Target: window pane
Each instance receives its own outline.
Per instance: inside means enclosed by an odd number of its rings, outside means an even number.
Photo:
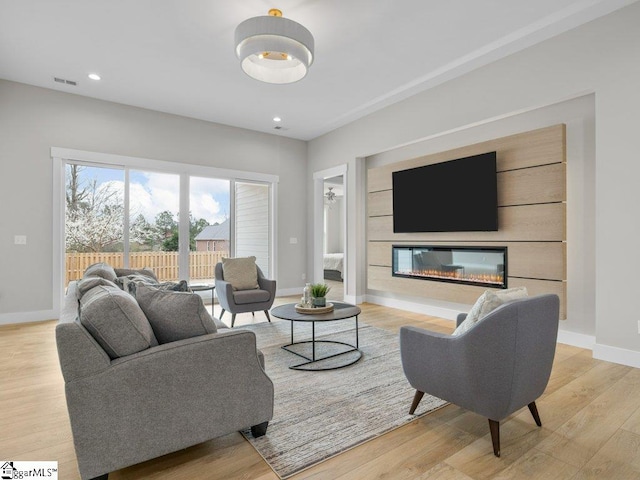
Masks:
[[[173,281],[178,280],[178,249],[179,244],[178,221],[180,186],[180,177],[176,174],[171,174],[137,171],[131,170],[129,177],[130,188],[129,231],[129,267],[135,269],[148,267],[153,269],[160,281]]]
[[[121,267],[123,263],[124,187],[124,170],[72,164],[67,164],[65,187],[66,200],[65,217],[65,241],[66,265],[65,286],[72,280],[80,279],[85,269],[93,263],[105,262],[115,267]]]
[[[192,283],[213,283],[215,264],[219,262],[221,258],[229,256],[230,224],[229,218],[230,200],[230,181],[220,179],[196,177],[190,177],[190,228],[192,243],[189,259],[189,275]]]
[[[236,205],[235,209],[236,213],[236,227],[235,249],[237,257],[255,256],[257,264],[261,269],[266,277],[270,278],[270,184],[246,183],[236,182],[235,187]]]

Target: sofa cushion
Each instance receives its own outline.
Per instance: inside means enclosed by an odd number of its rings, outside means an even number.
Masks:
[[[239,305],[244,304],[264,302],[268,301],[270,299],[270,295],[269,291],[258,289],[251,290],[246,290],[233,292],[234,302]]]
[[[80,301],[80,322],[109,355],[113,359],[133,354],[158,344],[158,343],[150,324],[135,299],[115,286],[96,286],[85,294]]]
[[[86,293],[90,290],[97,286],[104,286],[117,287],[116,283],[99,276],[86,276],[76,282],[76,290],[77,298],[80,299]]]
[[[510,301],[527,297],[528,293],[526,287],[517,287],[509,289],[497,291],[486,290],[478,299],[473,306],[465,319],[454,331],[452,335],[457,336],[466,332],[472,328],[487,315],[501,305]]]
[[[216,332],[216,326],[211,316],[206,309],[202,300],[199,295],[188,292],[178,292],[159,289],[140,283],[137,287],[136,299],[149,321],[158,340],[161,344]]]
[[[222,258],[222,264],[224,280],[232,285],[233,290],[247,290],[259,288],[258,281],[257,267],[255,261],[257,257],[254,256],[239,258]]]
[[[131,275],[144,275],[149,277],[158,282],[158,279],[155,273],[151,268],[146,267],[142,269],[136,269],[114,268],[117,277],[125,277]]]
[[[95,276],[99,276],[115,283],[117,276],[112,266],[105,263],[96,263],[89,266],[84,272],[83,277]]]

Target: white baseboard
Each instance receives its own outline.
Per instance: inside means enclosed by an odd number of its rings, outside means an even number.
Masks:
[[[593,356],[594,358],[620,364],[637,368],[640,368],[640,352],[596,343],[593,349]]]
[[[276,297],[285,296],[299,295],[301,298],[303,289],[302,287],[298,287],[296,288],[278,289],[276,292]]]
[[[595,340],[595,336],[578,333],[575,332],[565,331],[561,329],[558,332],[557,342],[560,343],[577,347],[586,349],[593,350],[596,343]]]
[[[456,320],[458,314],[463,311],[460,310],[424,304],[391,298],[373,295],[366,295],[366,301],[372,303],[384,306],[432,316],[436,316],[442,318],[452,320]]]
[[[366,297],[364,296],[345,295],[344,298],[344,302],[354,304],[356,305],[364,303],[366,301]]]
[[[46,310],[42,311],[19,312],[0,314],[0,325],[4,325],[24,323],[35,322],[58,319],[59,314],[53,310]]]

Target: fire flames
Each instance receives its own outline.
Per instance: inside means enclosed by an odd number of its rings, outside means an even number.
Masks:
[[[504,282],[504,278],[503,274],[465,274],[463,269],[448,270],[430,269],[424,270],[401,270],[397,272],[398,274],[429,278],[464,281],[499,285],[502,286]]]

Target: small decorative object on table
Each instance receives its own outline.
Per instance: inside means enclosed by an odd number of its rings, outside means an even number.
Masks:
[[[320,307],[306,306],[301,303],[295,305],[295,309],[297,313],[306,314],[313,314],[317,315],[320,314],[329,313],[334,310],[334,303],[326,303],[325,307]]]
[[[311,291],[313,306],[316,307],[326,307],[326,296],[330,289],[330,287],[323,283],[316,283],[311,285]]]

